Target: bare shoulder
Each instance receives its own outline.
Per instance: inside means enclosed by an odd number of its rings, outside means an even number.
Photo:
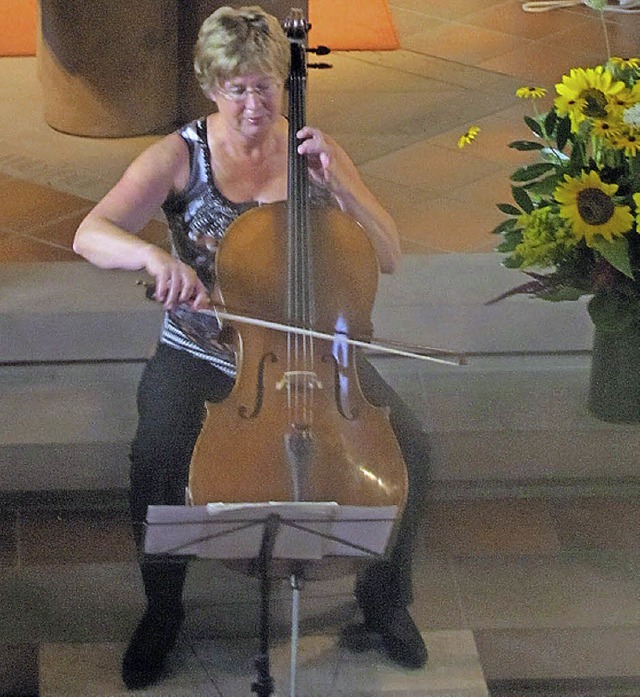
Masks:
[[[120,179],[115,185],[92,210],[88,217],[106,219],[130,232],[138,231],[151,217],[157,213],[169,193],[184,188],[189,177],[189,161],[188,148],[180,136],[176,134],[171,134],[159,140],[143,151],[129,166]]]
[[[163,182],[165,188],[179,190],[185,187],[189,174],[189,157],[188,148],[183,138],[175,132],[157,141],[141,153],[128,168],[123,178],[138,180],[142,179],[148,181]]]

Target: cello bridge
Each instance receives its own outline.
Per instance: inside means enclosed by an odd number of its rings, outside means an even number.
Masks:
[[[276,390],[291,389],[321,389],[324,387],[314,371],[306,371],[300,370],[298,371],[286,371],[276,385]]]

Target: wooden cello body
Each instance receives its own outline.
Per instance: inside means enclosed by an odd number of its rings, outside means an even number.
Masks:
[[[210,502],[332,501],[342,505],[397,506],[400,515],[407,496],[407,471],[385,409],[371,405],[362,394],[356,367],[356,349],[344,340],[350,336],[372,336],[371,316],[377,288],[378,266],[374,250],[363,229],[351,217],[332,207],[310,205],[306,164],[297,151],[296,133],[304,124],[305,48],[294,36],[289,94],[289,201],[258,207],[243,214],[228,229],[216,255],[216,272],[222,301],[227,307],[240,308],[245,315],[300,328],[310,328],[333,335],[333,340],[311,339],[303,335],[232,322],[225,329],[236,352],[238,373],[234,388],[223,403],[207,403],[206,417],[192,456],[189,481],[191,501],[198,506]]]

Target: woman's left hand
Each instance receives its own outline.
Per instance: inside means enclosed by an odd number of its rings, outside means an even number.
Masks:
[[[296,135],[302,141],[298,147],[298,153],[305,156],[307,160],[309,175],[314,182],[334,193],[338,191],[341,185],[339,167],[340,155],[337,144],[318,129],[305,126]]]
[[[392,273],[397,266],[400,256],[400,244],[397,228],[392,218],[364,183],[351,159],[338,143],[318,129],[306,126],[298,131],[297,136],[301,141],[298,147],[298,154],[306,156],[310,179],[330,192],[341,210],[352,216],[364,229],[374,246],[382,272]]]

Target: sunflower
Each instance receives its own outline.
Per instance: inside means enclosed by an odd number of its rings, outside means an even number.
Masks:
[[[554,198],[560,205],[560,216],[566,219],[572,227],[573,233],[578,239],[584,238],[587,246],[594,247],[594,236],[599,235],[609,241],[615,236],[622,236],[632,228],[633,220],[629,206],[616,205],[612,198],[618,189],[618,184],[605,184],[596,171],[582,172],[578,179],[564,174],[565,183],[558,185],[554,192]]]
[[[636,208],[636,223],[639,230],[640,232],[640,193],[635,193],[633,196],[633,200],[635,204]]]
[[[480,130],[479,126],[472,126],[458,139],[458,147],[462,148],[466,145],[470,144],[476,137]]]
[[[569,115],[572,123],[572,131],[577,132],[580,124],[587,118],[605,118],[607,114],[607,107],[612,99],[626,87],[622,81],[614,81],[612,75],[601,66],[594,68],[583,69],[579,68],[570,70],[569,76],[563,76],[561,83],[556,84],[556,91],[558,95],[554,102],[559,115],[562,116]]]
[[[529,86],[521,87],[516,90],[516,96],[520,98],[528,99],[529,98],[534,99],[541,98],[545,96],[547,91],[545,88]]]

